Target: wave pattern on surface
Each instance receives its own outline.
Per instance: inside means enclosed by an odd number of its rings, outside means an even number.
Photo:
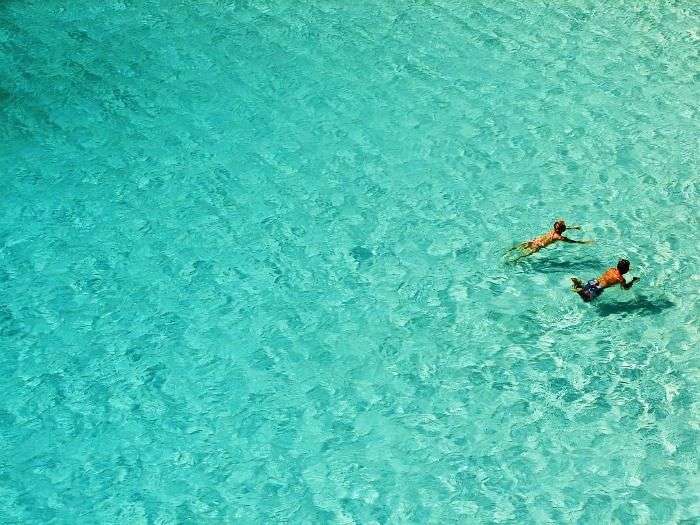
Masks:
[[[0,214],[0,370],[4,395],[0,403],[2,523],[120,523],[323,522],[670,523],[698,519],[698,279],[698,100],[698,4],[688,1],[619,6],[594,1],[516,3],[436,1],[394,5],[376,0],[333,2],[202,1],[45,2],[9,0],[0,4],[0,175],[4,192]],[[503,249],[545,230],[559,216],[584,224],[597,245],[551,248],[515,267],[502,264]],[[597,304],[585,305],[567,289],[570,275],[589,279],[624,255],[642,280],[631,292],[607,291]]]

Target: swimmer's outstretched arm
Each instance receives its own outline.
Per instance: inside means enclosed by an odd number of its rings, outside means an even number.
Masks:
[[[580,230],[583,228],[579,225],[575,225],[569,226],[567,225],[566,229]]]
[[[569,237],[562,236],[561,239],[563,241],[569,243],[585,244],[589,244],[595,242],[592,240],[576,240],[568,238]]]
[[[633,286],[635,282],[639,281],[639,277],[633,277],[631,281],[628,284],[623,277],[623,282],[621,283],[621,287],[626,290],[628,290]]]

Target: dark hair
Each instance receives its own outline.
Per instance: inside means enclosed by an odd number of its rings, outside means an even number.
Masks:
[[[626,259],[620,259],[617,264],[617,269],[623,274],[629,271],[630,266],[630,262]]]
[[[563,220],[559,220],[554,223],[554,230],[558,232],[559,232],[560,229],[562,232],[566,230],[566,226],[564,221]]]

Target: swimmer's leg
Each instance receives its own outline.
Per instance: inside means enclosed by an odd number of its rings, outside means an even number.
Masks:
[[[522,250],[522,254],[514,260],[514,262],[538,252],[541,248],[531,242],[523,243],[521,250]]]
[[[591,298],[584,290],[584,286],[581,280],[575,277],[572,277],[571,280],[573,284],[571,290],[579,295],[584,302],[590,302]]]
[[[514,250],[519,249],[525,249],[528,247],[529,243],[529,241],[525,241],[527,242],[522,242],[515,245],[507,250],[505,253],[508,253]]]

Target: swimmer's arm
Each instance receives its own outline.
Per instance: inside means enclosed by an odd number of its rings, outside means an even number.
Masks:
[[[635,282],[639,281],[639,277],[633,277],[631,281],[630,282],[626,282],[624,278],[622,278],[622,282],[620,284],[623,289],[628,290],[633,286]]]
[[[567,225],[566,229],[580,230],[583,228],[579,225],[576,225],[570,226]]]
[[[576,240],[563,236],[561,236],[560,240],[561,240],[568,243],[585,244],[589,244],[595,242],[592,240]]]

